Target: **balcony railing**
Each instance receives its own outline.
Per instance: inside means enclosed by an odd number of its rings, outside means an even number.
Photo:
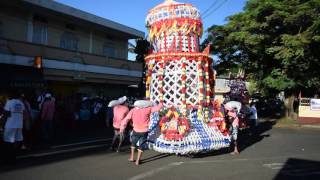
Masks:
[[[3,52],[16,55],[33,57],[34,56],[41,56],[47,59],[58,60],[75,63],[79,63],[89,65],[93,65],[100,66],[117,68],[129,70],[142,71],[142,63],[126,60],[128,59],[119,59],[111,57],[108,57],[101,55],[84,52],[68,50],[62,48],[33,43],[21,41],[12,40],[3,38],[0,38],[0,53]]]

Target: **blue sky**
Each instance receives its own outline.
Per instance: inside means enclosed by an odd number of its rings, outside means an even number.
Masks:
[[[148,10],[163,2],[165,0],[56,0],[56,1],[96,15],[105,18],[128,26],[142,31],[146,32],[145,24],[145,18],[148,12]],[[236,13],[242,11],[246,0],[182,0],[177,1],[179,2],[183,2],[192,4],[200,10],[200,12],[203,12],[214,3],[212,10],[218,9],[203,20],[204,28],[206,29],[210,26],[214,24],[220,25],[226,23],[225,20],[226,17]]]
[[[145,18],[149,10],[159,4],[165,1],[163,0],[56,0],[56,1],[90,13],[99,16],[122,24],[136,29],[144,32],[147,34],[145,26]],[[212,25],[221,25],[226,23],[226,17],[242,11],[243,8],[247,0],[175,0],[179,2],[190,3],[199,9],[201,13],[204,13],[210,7],[211,7],[209,11],[204,15],[203,24],[205,30]]]

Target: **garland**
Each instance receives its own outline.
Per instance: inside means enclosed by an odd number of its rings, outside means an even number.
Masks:
[[[175,108],[171,107],[173,108],[168,109],[167,113],[162,117],[159,123],[160,128],[161,132],[166,140],[181,141],[189,131],[190,129],[190,125],[188,121],[185,117],[181,118],[178,112]]]
[[[203,76],[202,65],[201,61],[198,61],[197,64],[198,75],[199,87],[198,94],[199,92],[198,99],[198,105],[199,103],[198,112],[198,120],[204,120],[203,116],[202,112],[203,114],[203,103],[204,95],[203,91],[204,93],[203,84]]]
[[[171,53],[173,52],[160,52],[158,53],[154,53],[149,55],[145,57],[145,61],[148,62],[152,60],[159,61],[160,61],[163,59],[167,59],[171,61],[177,60],[181,60],[181,57],[185,57],[187,59],[185,60],[194,61],[206,61],[209,57],[209,55],[205,53],[191,52],[177,52]]]
[[[159,90],[160,92],[159,99],[162,104],[163,100],[163,92],[164,94],[163,84],[164,70],[164,66],[165,62],[162,58],[162,61],[160,63],[160,67],[158,72],[159,78]]]
[[[229,131],[228,131],[226,122],[225,121],[224,115],[221,111],[221,102],[217,99],[213,101],[213,109],[214,113],[213,113],[212,117],[208,123],[209,126],[213,126],[218,128],[220,132],[224,135],[229,135]]]
[[[149,34],[150,39],[153,40],[154,38],[158,38],[160,37],[162,33],[166,33],[169,36],[174,33],[181,32],[185,35],[188,35],[192,33],[199,35],[197,36],[202,36],[203,30],[201,21],[187,18],[176,18],[178,19],[173,19],[163,20],[155,23],[150,27]]]
[[[215,88],[216,73],[213,69],[214,68],[209,68],[209,83],[211,88],[210,91],[210,97],[211,97],[215,94],[215,90],[214,86]],[[212,59],[209,59],[209,64],[211,65],[212,63]]]
[[[150,86],[152,73],[153,65],[154,64],[150,63],[148,65],[146,77],[146,98],[150,98]]]
[[[208,123],[208,127],[209,126],[217,127],[220,132],[224,135],[229,135],[229,132],[227,128],[227,123],[226,125],[225,119],[222,113],[218,111],[216,111],[213,115],[211,119]]]
[[[205,121],[208,121],[209,117],[209,109],[208,107],[210,103],[210,92],[211,88],[210,90],[209,71],[209,64],[208,60],[206,61],[205,62],[205,69],[204,67],[205,75],[205,86],[206,92],[205,96],[206,94],[205,100],[206,98],[205,107],[206,105],[205,112]]]
[[[182,85],[181,84],[182,88],[181,90],[182,104],[182,111],[183,117],[186,117],[186,109],[187,111],[186,107],[187,108],[186,104],[187,106],[186,97],[186,77],[187,79],[186,74],[186,65],[184,61],[182,64],[181,70],[182,69],[181,83]]]

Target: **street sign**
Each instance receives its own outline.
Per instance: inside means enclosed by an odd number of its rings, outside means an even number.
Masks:
[[[310,99],[310,106],[311,110],[313,110],[320,111],[320,99]]]

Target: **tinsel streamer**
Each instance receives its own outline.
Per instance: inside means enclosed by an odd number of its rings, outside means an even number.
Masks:
[[[205,78],[206,94],[206,105],[204,106],[208,107],[210,104],[210,86],[209,71],[209,66],[208,59],[206,59],[205,64]],[[209,117],[209,108],[207,108],[205,110],[205,117],[204,117],[206,122],[208,121]]]

